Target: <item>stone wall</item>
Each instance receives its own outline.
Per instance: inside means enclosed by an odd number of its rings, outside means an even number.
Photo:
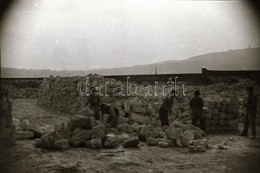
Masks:
[[[10,99],[37,99],[38,97],[38,88],[28,88],[30,87],[22,88],[17,88],[12,85],[10,85],[8,86],[9,90],[9,95]]]
[[[70,78],[52,77],[48,78],[47,78],[42,81],[42,83],[39,88],[39,95],[38,104],[47,106],[56,110],[61,111],[67,112],[73,114],[75,114],[80,110],[88,105],[88,99],[85,95],[81,96],[78,92],[78,85],[80,82],[84,82],[86,81],[86,77],[74,77]],[[89,75],[90,79],[95,78],[96,81],[104,81],[104,78],[102,76],[94,75]]]
[[[207,132],[211,132],[236,131],[239,122],[242,122],[242,116],[244,113],[243,103],[247,97],[246,86],[250,85],[254,85],[259,92],[259,84],[249,80],[239,80],[238,82],[230,84],[221,83],[212,85],[196,86],[187,85],[184,90],[185,96],[181,95],[182,91],[181,89],[176,100],[174,100],[172,111],[169,115],[170,123],[177,119],[185,123],[190,121],[190,116],[191,114],[189,104],[190,99],[194,96],[193,92],[197,89],[200,90],[202,99],[204,100]],[[60,111],[64,111],[73,114],[84,114],[89,113],[88,102],[88,97],[84,96],[80,96],[77,90],[78,83],[85,80],[85,77],[62,78],[56,77],[57,78],[51,77],[44,80],[39,89],[39,98],[38,103]],[[154,126],[161,126],[158,112],[164,98],[162,95],[154,96],[147,96],[139,95],[127,97],[125,96],[111,96],[103,97],[104,102],[112,104],[120,109],[119,128],[122,132],[126,130],[131,131],[131,127],[134,123],[141,124],[150,124]],[[92,81],[96,80],[103,83],[105,80],[102,76],[94,75],[90,75]],[[258,102],[258,106],[260,109],[260,105]],[[260,118],[258,112],[258,120]]]
[[[86,106],[87,102],[86,98],[79,96],[78,92],[77,91],[77,87],[78,83],[82,78],[78,77],[65,79],[63,78],[55,77],[57,78],[51,77],[50,78],[44,79],[42,83],[39,88],[39,95],[38,104],[47,106],[48,107],[52,108],[59,111],[62,111],[74,114],[79,108],[77,107],[82,107]]]
[[[8,79],[1,79],[1,83],[6,85],[8,87],[9,93],[9,98],[12,99],[28,99],[26,98],[33,99],[37,99],[38,97],[38,89],[42,81],[43,80],[35,79],[19,79],[13,78],[15,79],[10,78]]]

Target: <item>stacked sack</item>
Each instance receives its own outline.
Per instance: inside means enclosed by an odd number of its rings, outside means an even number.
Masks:
[[[206,108],[204,110],[205,122],[206,128],[206,132],[224,132],[228,131],[229,132],[238,130],[239,120],[240,120],[239,113],[239,105],[237,99],[231,99],[211,96],[210,98],[205,99],[205,104]]]
[[[1,84],[0,97],[1,101],[1,105],[0,124],[0,143],[1,147],[5,147],[13,145],[15,141],[14,133],[15,131],[15,126],[13,125],[12,116],[12,103],[9,99],[9,91],[7,86]]]

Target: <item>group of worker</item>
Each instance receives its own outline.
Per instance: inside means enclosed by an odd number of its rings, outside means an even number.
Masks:
[[[91,94],[89,97],[90,108],[92,109],[94,113],[94,117],[96,120],[105,121],[105,123],[109,126],[107,127],[113,128],[117,128],[118,121],[119,117],[119,109],[113,106],[102,102],[102,100],[101,96],[97,94]],[[96,88],[92,88],[94,93],[95,93]],[[103,117],[104,115],[108,115],[108,117]]]
[[[195,96],[190,100],[190,104],[192,124],[199,127],[203,130],[205,130],[205,119],[203,115],[203,110],[204,104],[202,99],[200,96],[200,91],[198,90],[197,89],[194,93]],[[169,94],[164,100],[159,110],[159,116],[161,121],[161,125],[164,126],[169,126],[168,114],[172,112],[172,108],[174,100],[175,99],[177,99],[174,89]]]
[[[94,119],[104,121],[104,114],[109,115],[106,118],[106,122],[110,128],[116,128],[118,123],[119,116],[119,112],[118,108],[114,107],[114,106],[103,103],[101,97],[98,95],[90,95],[90,107],[94,112]],[[256,126],[257,102],[257,97],[254,91],[254,87],[248,86],[247,91],[248,95],[247,100],[244,105],[246,110],[244,117],[244,127],[243,132],[239,136],[247,136],[249,127],[251,127],[252,138],[256,138]],[[200,91],[196,90],[194,93],[194,97],[191,99],[189,103],[191,111],[191,123],[205,131],[205,118],[203,113],[203,109],[204,105],[202,98],[200,96]],[[174,89],[169,94],[164,100],[159,110],[159,115],[161,122],[162,127],[169,126],[168,114],[171,113],[174,101],[174,99],[177,99]]]
[[[248,96],[246,101],[244,104],[246,111],[244,115],[244,127],[243,132],[239,135],[242,136],[247,136],[249,127],[251,127],[251,131],[252,135],[251,138],[256,138],[256,124],[257,104],[257,97],[254,91],[254,87],[250,86],[247,89]],[[203,109],[204,105],[202,98],[200,96],[200,92],[201,91],[197,90],[194,93],[194,97],[189,101],[191,112],[191,123],[205,131],[205,118],[203,113]],[[169,94],[164,100],[159,110],[159,116],[161,121],[161,125],[164,126],[169,126],[168,114],[171,113],[174,100],[174,99],[178,99],[177,98],[173,89]]]

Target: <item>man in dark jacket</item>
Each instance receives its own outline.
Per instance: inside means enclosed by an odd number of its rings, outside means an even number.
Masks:
[[[101,104],[100,109],[102,113],[103,114],[107,114],[109,115],[107,119],[107,122],[105,123],[108,123],[111,129],[112,128],[117,128],[117,126],[119,118],[119,110],[113,106],[109,106],[106,104]]]
[[[240,136],[247,136],[248,134],[249,125],[251,128],[252,138],[256,138],[256,126],[255,121],[256,123],[257,106],[257,97],[254,92],[254,87],[250,87],[252,86],[248,87],[247,88],[248,98],[245,105],[246,109],[246,113],[244,119],[244,129]]]
[[[199,127],[200,128],[205,131],[205,119],[203,115],[203,108],[204,104],[202,98],[199,97],[200,93],[199,89],[194,92],[195,96],[190,100],[190,106],[192,113],[191,111],[192,124]]]
[[[175,96],[175,92],[173,89],[168,96],[164,99],[163,103],[160,108],[159,111],[159,115],[161,122],[162,126],[169,126],[169,122],[168,117],[169,112],[171,112],[171,109],[173,105],[173,103]]]

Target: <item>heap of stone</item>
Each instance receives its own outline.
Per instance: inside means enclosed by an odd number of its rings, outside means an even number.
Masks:
[[[209,146],[208,145],[208,141],[205,139],[197,139],[199,140],[195,140],[191,141],[190,145],[189,146],[189,151],[192,152],[205,152]]]
[[[239,114],[239,105],[237,100],[235,99],[230,99],[218,97],[214,98],[213,96],[205,100],[206,109],[204,109],[204,113],[206,120],[205,119],[206,128],[206,132],[222,132],[229,131],[229,132],[238,130],[239,120],[240,119]]]
[[[50,149],[68,149],[70,146],[75,147],[85,147],[95,149],[99,149],[104,147],[107,148],[112,148],[116,147],[119,143],[119,138],[117,135],[118,131],[115,129],[108,128],[101,122],[95,120],[92,116],[74,115],[68,123],[64,123],[56,124],[54,130],[46,133],[41,136],[40,140],[37,140],[37,146]],[[126,139],[122,141],[127,142]],[[127,140],[133,140],[132,138]]]
[[[174,121],[169,127],[162,128],[160,127],[156,127],[150,124],[143,124],[140,125],[136,122],[132,123],[131,125],[126,123],[122,126],[119,125],[117,129],[109,128],[103,123],[97,120],[90,116],[78,115],[74,115],[68,123],[64,123],[56,124],[53,130],[42,135],[40,139],[36,141],[36,146],[51,149],[67,149],[70,147],[85,147],[94,149],[107,148],[113,148],[117,146],[121,143],[125,147],[137,147],[141,140],[147,143],[147,145],[157,146],[165,148],[172,147],[189,147],[194,145],[199,148],[194,150],[199,151],[206,151],[207,146],[206,143],[202,145],[203,142],[199,143],[199,142],[206,133],[200,129],[190,124],[186,125],[178,121]],[[200,148],[204,146],[204,150]]]
[[[41,137],[41,136],[44,132],[44,130],[39,127],[35,122],[31,122],[30,120],[26,119],[20,120],[16,118],[13,118],[13,123],[15,127],[15,135],[16,139],[26,139],[37,138]]]
[[[151,125],[143,126],[139,132],[138,136],[141,140],[146,141],[147,144],[153,146],[158,146],[163,148],[174,147],[189,147],[193,145],[193,143],[199,143],[196,141],[200,141],[206,133],[197,127],[190,124],[184,124],[179,121],[174,121],[170,126],[166,128],[154,127]],[[206,151],[207,145],[202,145],[202,143],[200,147],[204,146],[204,151]],[[195,151],[203,151],[199,149]],[[202,140],[206,141],[206,138]]]
[[[15,128],[12,121],[12,103],[9,99],[9,93],[8,88],[6,85],[2,85],[1,83],[0,98],[1,107],[0,122],[0,147],[6,147],[11,145],[14,144],[15,140],[14,134],[15,130]]]

